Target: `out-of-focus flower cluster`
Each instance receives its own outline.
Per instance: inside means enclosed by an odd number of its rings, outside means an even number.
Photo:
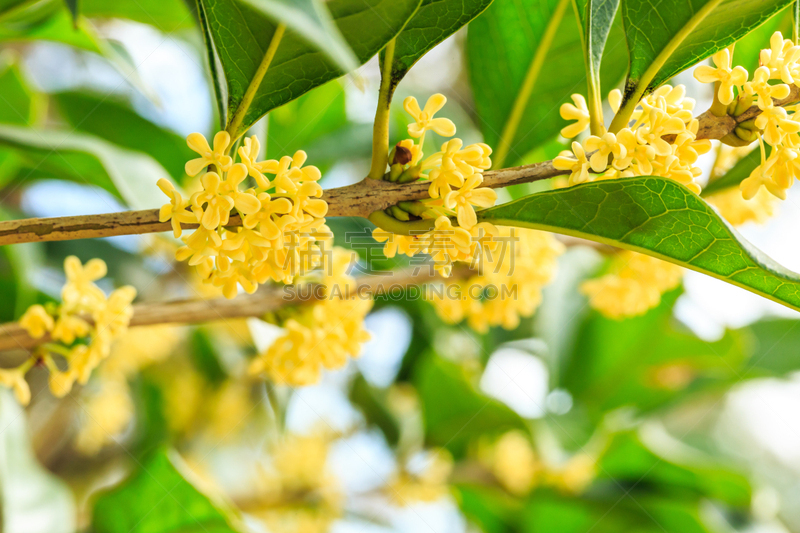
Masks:
[[[68,256],[64,265],[67,280],[61,292],[62,304],[33,305],[21,316],[19,323],[33,338],[39,339],[49,334],[49,340],[38,347],[27,361],[17,368],[0,370],[0,383],[13,388],[18,399],[23,405],[30,401],[30,390],[24,378],[25,373],[37,362],[42,362],[50,371],[49,386],[54,396],[61,397],[69,393],[76,381],[86,384],[95,368],[109,356],[112,343],[115,339],[126,332],[133,310],[131,304],[136,295],[136,290],[128,285],[115,290],[107,296],[94,282],[105,276],[107,272],[106,264],[101,259],[92,259],[83,266],[76,256]]]
[[[476,209],[493,206],[498,196],[492,188],[482,187],[483,171],[491,167],[491,148],[483,142],[466,146],[460,138],[453,138],[444,143],[439,151],[423,159],[423,146],[427,130],[451,138],[457,131],[450,119],[433,117],[447,102],[442,94],[433,94],[422,110],[414,97],[405,98],[404,107],[414,121],[408,125],[408,134],[412,137],[397,144],[390,154],[390,169],[385,179],[402,183],[422,179],[430,181],[429,198],[420,202],[404,202],[390,208],[388,214],[402,221],[413,219],[435,219],[432,230],[414,235],[397,235],[378,227],[372,234],[380,242],[386,242],[384,250],[387,257],[394,257],[397,253],[412,256],[425,252],[432,257],[436,270],[444,276],[450,276],[453,261],[469,260],[481,244],[482,236],[488,232],[497,232],[489,223],[478,223]],[[454,226],[449,217],[456,217],[458,226]]]
[[[200,133],[188,135],[187,143],[200,157],[187,162],[185,170],[191,177],[205,171],[200,180],[203,189],[185,199],[168,180],[162,179],[157,184],[171,200],[160,209],[161,222],[171,221],[175,237],[182,237],[182,224],[199,224],[199,228],[190,235],[181,238],[185,245],[177,250],[176,258],[196,267],[205,281],[221,288],[226,298],[234,298],[240,286],[250,294],[269,280],[288,283],[319,266],[321,259],[320,243],[332,242],[332,234],[324,222],[328,207],[321,197],[320,170],[313,166],[304,166],[307,156],[303,150],[277,160],[258,161],[261,144],[255,136],[246,139],[238,149],[239,163],[227,154],[231,140],[229,134],[223,131],[215,135],[212,148]],[[241,227],[226,227],[234,210],[242,219]],[[245,184],[249,177],[252,181],[249,186]]]
[[[701,174],[701,169],[695,166],[699,156],[711,150],[710,140],[696,140],[699,124],[693,113],[696,100],[686,97],[685,86],[664,85],[642,99],[632,114],[632,123],[615,133],[607,131],[587,137],[583,142],[572,141],[571,150],[563,152],[552,162],[555,168],[569,172],[569,186],[594,180],[647,175],[654,175],[676,180],[698,194],[701,190],[696,180]],[[577,136],[589,127],[589,112],[584,97],[576,93],[572,98],[574,104],[563,104],[560,111],[563,119],[576,121],[561,130],[562,136],[569,138]],[[620,91],[616,89],[610,93],[608,100],[615,112],[619,110],[622,98]]]
[[[321,283],[324,293],[318,302],[299,308],[289,317],[281,321],[286,332],[272,343],[266,351],[253,360],[249,369],[251,374],[266,376],[275,383],[295,385],[309,385],[319,381],[322,369],[334,369],[342,367],[350,357],[359,356],[362,344],[370,338],[363,325],[364,319],[373,306],[373,299],[362,297],[357,288],[357,282],[349,273],[357,259],[356,253],[336,248],[326,256],[320,272],[322,276],[315,279]],[[309,283],[316,278],[309,276]]]
[[[479,332],[486,332],[490,326],[501,326],[507,329],[517,328],[521,317],[530,317],[541,303],[541,288],[551,281],[556,271],[558,257],[564,252],[564,246],[552,234],[528,229],[504,227],[492,228],[497,234],[487,235],[482,249],[484,253],[472,265],[476,273],[463,280],[452,279],[431,286],[428,291],[428,300],[432,302],[441,318],[451,324],[466,319],[471,327]]]

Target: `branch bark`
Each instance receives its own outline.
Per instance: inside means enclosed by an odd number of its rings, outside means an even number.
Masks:
[[[223,298],[204,300],[184,300],[149,303],[140,303],[133,306],[134,311],[130,323],[130,327],[160,324],[188,324],[249,317],[259,317],[289,305],[301,305],[316,302],[321,294],[321,286],[312,283],[302,288],[295,286],[264,285],[252,295],[242,294],[231,300]],[[372,275],[359,277],[356,292],[359,296],[389,294],[394,290],[427,283],[440,278],[428,268],[392,272],[388,275]],[[37,339],[33,338],[16,322],[0,324],[0,352],[16,350],[30,350],[50,340],[48,336]],[[290,292],[289,287],[295,288]]]
[[[170,224],[159,222],[157,209],[93,215],[28,219],[0,222],[0,245],[31,242],[57,241],[170,231]],[[424,181],[402,184],[368,178],[352,185],[325,190],[323,197],[329,205],[328,217],[353,216],[367,218],[372,212],[385,209],[401,201],[415,200],[427,198],[428,183]],[[484,186],[498,188],[550,178],[569,173],[555,169],[550,161],[484,172]],[[707,111],[699,116],[698,139],[720,139],[733,132],[737,125],[758,116],[761,112],[757,106],[753,106],[737,117],[726,115],[719,117]],[[800,87],[792,85],[790,96],[782,100],[776,100],[774,104],[783,106],[800,100]],[[231,216],[229,226],[241,225],[239,216]],[[184,225],[188,229],[193,229],[198,225]]]

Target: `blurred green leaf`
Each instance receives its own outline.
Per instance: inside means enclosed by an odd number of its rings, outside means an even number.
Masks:
[[[90,93],[77,91],[57,93],[52,95],[62,115],[69,125],[76,129],[96,136],[109,142],[147,154],[160,163],[179,184],[185,176],[184,166],[186,161],[197,156],[188,147],[185,140],[177,134],[151,122],[137,113],[124,102]]]
[[[732,66],[740,65],[747,69],[751,76],[760,64],[759,58],[760,50],[770,47],[769,39],[775,31],[781,31],[785,38],[791,38],[792,30],[792,10],[791,7],[779,12],[761,25],[737,41],[735,47],[733,56]]]
[[[749,506],[751,495],[750,483],[742,473],[714,462],[696,450],[692,450],[692,460],[682,462],[654,453],[641,439],[637,433],[631,432],[616,433],[599,463],[597,471],[598,479],[626,487],[632,487],[634,498],[637,491],[653,493],[672,498],[685,499],[710,498],[737,507]],[[672,453],[676,455],[681,453],[688,455],[681,450],[676,450]]]
[[[671,401],[683,399],[696,390],[705,390],[714,386],[722,388],[736,380],[747,354],[747,338],[737,331],[727,331],[721,339],[713,342],[704,341],[676,323],[672,312],[679,290],[663,296],[661,305],[642,316],[619,320],[609,319],[596,312],[590,313],[580,325],[560,383],[574,398],[599,418],[606,412],[622,406],[633,406],[642,411],[658,408]]]
[[[0,426],[4,430],[0,434],[0,494],[2,498],[2,529],[4,533],[73,533],[76,529],[75,519],[76,511],[72,494],[67,486],[38,463],[31,442],[25,413],[10,391],[3,386],[0,390]]]
[[[457,457],[464,453],[469,443],[476,437],[487,435],[496,435],[512,429],[520,429],[527,432],[525,421],[515,412],[504,404],[481,393],[471,384],[463,368],[455,363],[429,353],[418,363],[414,380],[423,409],[427,444],[448,448]]]
[[[478,219],[498,224],[525,227],[580,237],[657,257],[728,282],[794,309],[800,311],[800,277],[771,260],[736,233],[707,203],[675,181],[656,177],[635,177],[625,179],[594,182],[557,190],[543,192],[482,211]]]
[[[103,55],[103,49],[96,35],[86,27],[84,22],[80,21],[76,29],[68,11],[60,0],[56,2],[39,2],[31,4],[24,9],[16,10],[12,17],[5,17],[0,20],[0,42],[27,41],[33,41],[42,40],[55,42]]]
[[[400,436],[400,431],[398,422],[385,404],[384,398],[381,397],[381,393],[370,385],[360,373],[353,380],[351,385],[349,397],[351,402],[360,409],[365,418],[368,425],[378,427],[385,437],[387,442],[393,446],[397,444]]]
[[[493,159],[496,168],[514,165],[531,150],[553,139],[567,123],[560,117],[559,108],[574,93],[586,94],[587,89],[580,30],[567,0],[541,0],[534,6],[512,0],[495,0],[485,13],[470,24],[467,40],[467,53],[471,84],[474,92],[477,120],[486,142],[496,150]],[[601,78],[605,92],[614,87],[624,74],[626,53],[621,23],[617,22],[613,26],[606,46]],[[551,75],[556,68],[558,75]]]
[[[78,182],[97,185],[118,195],[133,209],[156,208],[165,201],[156,185],[157,179],[169,177],[166,171],[148,155],[120,148],[101,139],[89,135],[50,130],[40,130],[0,124],[0,144],[17,149],[27,163],[35,169]]]
[[[486,486],[475,484],[460,484],[455,487],[459,506],[464,514],[470,521],[479,526],[481,530],[487,533],[504,533],[510,531],[518,531],[519,514],[522,508],[522,502],[510,496],[502,490],[496,487]]]
[[[430,50],[478,16],[491,4],[493,0],[423,0],[422,4],[396,39],[394,58],[391,75],[392,81],[395,85],[403,78],[414,64]]]
[[[5,123],[26,126],[32,126],[40,106],[42,99],[30,89],[21,72],[18,63],[13,60],[4,60],[0,57],[0,96],[0,123]],[[5,185],[19,169],[21,162],[19,156],[9,149],[0,148],[0,186]]]
[[[748,377],[756,377],[760,374],[777,375],[784,375],[800,370],[800,353],[797,348],[800,344],[800,320],[792,319],[766,319],[754,323],[743,329],[745,333],[749,333],[753,335],[754,344],[751,356],[747,362],[746,367]]]
[[[662,5],[646,0],[622,0],[622,12],[630,55],[630,66],[624,99],[633,94],[642,94],[656,88],[690,66],[733,43],[761,25],[776,13],[790,4],[792,0],[692,0],[673,9],[665,9]]]
[[[185,1],[180,0],[79,0],[81,10],[86,17],[131,19],[138,22],[152,25],[164,32],[168,33],[192,27],[194,23],[194,19]]]
[[[78,18],[80,14],[79,5],[79,0],[64,0],[66,5],[69,10],[73,20],[73,24],[77,27],[78,22]]]
[[[712,181],[703,189],[702,196],[707,197],[732,187],[738,187],[740,183],[750,175],[761,162],[761,152],[757,147],[737,162],[727,173]]]
[[[162,451],[157,453],[130,479],[100,496],[95,503],[92,518],[92,530],[97,533],[231,533],[236,531],[223,511],[189,482],[174,462],[180,459],[173,453]]]
[[[192,334],[190,339],[191,347],[189,351],[190,357],[194,365],[210,384],[216,387],[220,385],[228,378],[228,374],[220,363],[217,352],[215,348],[209,332],[205,329],[196,329]]]
[[[340,82],[335,80],[310,91],[298,98],[272,111],[269,115],[267,150],[267,158],[278,159],[285,155],[292,155],[298,150],[302,149],[308,152],[310,163],[317,165],[314,151],[310,149],[315,141],[344,127],[347,122],[344,91]],[[337,145],[341,144],[341,137],[336,136]]]
[[[201,0],[201,20],[206,26],[206,32],[222,67],[222,72],[216,72],[216,85],[220,88],[223,73],[226,81],[227,122],[238,107],[270,43],[276,27],[275,22],[250,6],[234,0]],[[282,40],[267,73],[262,82],[237,134],[241,134],[266,113],[343,74],[342,70],[328,59],[327,55],[292,31],[288,31]],[[327,5],[335,24],[355,54],[359,63],[365,63],[398,34],[422,0],[330,0]]]

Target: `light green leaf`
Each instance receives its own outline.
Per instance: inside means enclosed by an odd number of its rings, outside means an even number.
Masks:
[[[543,192],[483,211],[478,219],[497,224],[526,227],[580,237],[657,257],[728,282],[796,310],[800,310],[800,277],[767,257],[740,236],[705,202],[675,181],[657,177],[637,177],[627,179],[592,182],[564,189]]]
[[[102,55],[103,50],[99,40],[91,30],[87,28],[84,21],[79,21],[77,29],[73,24],[70,14],[62,3],[40,7],[43,3],[38,3],[33,5],[28,9],[15,12],[13,18],[5,17],[0,20],[0,41],[12,42],[44,40],[63,44]]]
[[[394,57],[391,76],[392,82],[396,85],[416,62],[431,49],[464,26],[479,15],[491,4],[493,0],[423,0],[422,4],[403,30],[396,38]]]
[[[534,4],[509,0],[495,0],[487,10],[470,24],[467,39],[468,66],[475,99],[477,119],[486,142],[495,149],[493,161],[496,168],[513,165],[533,149],[553,139],[567,123],[560,117],[559,108],[574,93],[586,94],[587,89],[580,30],[575,16],[571,13],[570,0],[538,0]],[[624,76],[626,51],[621,25],[617,22],[612,29],[604,52],[605,58],[601,72],[602,85],[611,89]]]
[[[785,38],[789,38],[792,31],[792,8],[787,8],[775,15],[759,27],[752,31],[736,42],[733,57],[732,66],[740,65],[747,69],[751,76],[759,65],[759,54],[761,49],[769,48],[769,42],[770,38],[775,31],[781,31]],[[797,5],[796,1],[793,5]]]
[[[155,183],[161,178],[169,178],[167,172],[150,156],[118,147],[98,138],[89,135],[51,130],[40,130],[0,124],[0,145],[16,148],[31,167],[83,183],[92,183],[119,195],[132,209],[154,208],[163,203],[164,198]]]
[[[648,0],[622,0],[622,12],[630,55],[630,68],[624,97],[634,105],[642,95],[664,83],[680,72],[733,43],[761,25],[776,13],[790,4],[791,0],[693,0],[671,7]]]
[[[760,149],[756,148],[736,163],[727,173],[712,181],[704,188],[701,194],[704,198],[733,187],[738,187],[740,183],[750,175],[761,162],[761,154]]]
[[[80,14],[79,5],[79,0],[64,0],[66,5],[69,10],[73,20],[73,23],[77,26],[79,14]]]
[[[3,430],[0,434],[0,495],[2,495],[2,514],[3,532],[8,533],[73,533],[76,529],[75,519],[76,511],[72,495],[66,486],[37,462],[29,436],[25,414],[10,391],[3,386],[0,390],[0,426]]]
[[[234,0],[201,0],[201,18],[207,25],[206,30],[223,70],[215,75],[219,86],[223,73],[226,81],[226,106],[228,121],[241,102],[271,41],[276,28],[276,22],[252,7]],[[264,114],[300,96],[313,88],[342,75],[344,71],[329,59],[327,55],[292,31],[287,31],[283,38],[236,135],[243,133]],[[331,0],[327,5],[334,23],[355,54],[358,64],[366,62],[399,33],[422,0]]]
[[[111,2],[107,0],[79,0],[82,13],[86,17],[109,18],[119,18],[133,20],[138,22],[152,25],[164,32],[168,33],[190,28],[194,25],[194,18],[188,7],[188,3],[181,0],[115,0]]]
[[[91,92],[70,92],[58,93],[51,95],[67,123],[77,130],[88,133],[123,147],[139,151],[149,155],[161,164],[175,180],[180,182],[185,175],[184,166],[186,161],[197,156],[188,147],[185,140],[179,135],[153,123],[139,115],[125,103],[110,97],[101,97]]]
[[[800,320],[792,319],[780,319],[774,318],[760,321],[742,329],[742,333],[753,335],[753,352],[746,365],[747,376],[753,378],[765,375],[785,375],[800,370],[800,359],[797,348],[800,344]]]
[[[190,483],[184,476],[176,463],[180,458],[175,454],[161,451],[156,453],[131,479],[100,496],[95,503],[92,520],[92,530],[98,533],[236,533],[224,511]]]
[[[334,23],[330,13],[322,0],[241,0],[274,21],[285,24],[287,28],[295,32],[322,52],[344,72],[354,70],[358,65],[356,57]]]
[[[428,353],[417,365],[414,380],[423,408],[426,440],[429,444],[446,447],[456,456],[463,454],[469,444],[473,439],[483,435],[496,435],[512,429],[527,431],[526,424],[518,414],[505,405],[494,399],[487,397],[475,389],[468,379],[464,369],[457,364]]]

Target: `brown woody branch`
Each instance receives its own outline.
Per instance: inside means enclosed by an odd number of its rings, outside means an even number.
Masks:
[[[170,231],[170,224],[159,222],[157,209],[94,215],[29,219],[0,222],[0,245],[29,242],[57,241]],[[356,216],[367,218],[372,212],[382,210],[401,201],[422,199],[427,197],[428,183],[423,181],[401,184],[381,180],[365,179],[353,185],[326,190],[323,197],[329,205],[328,217]],[[484,172],[484,184],[493,189],[550,178],[569,173],[554,168],[551,160],[540,163]],[[757,117],[761,112],[757,106],[753,106],[737,117],[726,115],[719,117],[708,111],[699,116],[698,139],[720,139],[733,132],[738,124]],[[792,84],[790,95],[784,99],[775,101],[776,105],[783,106],[800,100],[800,88]],[[232,226],[242,224],[238,216],[232,216],[230,222]],[[189,230],[197,225],[184,225]]]
[[[184,300],[150,303],[140,303],[133,306],[134,311],[130,323],[131,327],[159,324],[190,324],[251,317],[260,317],[289,305],[299,305],[316,302],[322,295],[321,286],[314,284],[304,287],[268,285],[262,286],[253,295],[243,294],[231,300],[223,298],[204,300]],[[438,279],[437,275],[425,268],[421,268],[416,271],[401,271],[359,277],[355,293],[359,296],[387,294],[412,285],[421,285]],[[51,340],[47,336],[37,339],[31,337],[17,322],[0,324],[0,352],[15,350],[29,350]],[[286,290],[291,287],[296,290]]]

